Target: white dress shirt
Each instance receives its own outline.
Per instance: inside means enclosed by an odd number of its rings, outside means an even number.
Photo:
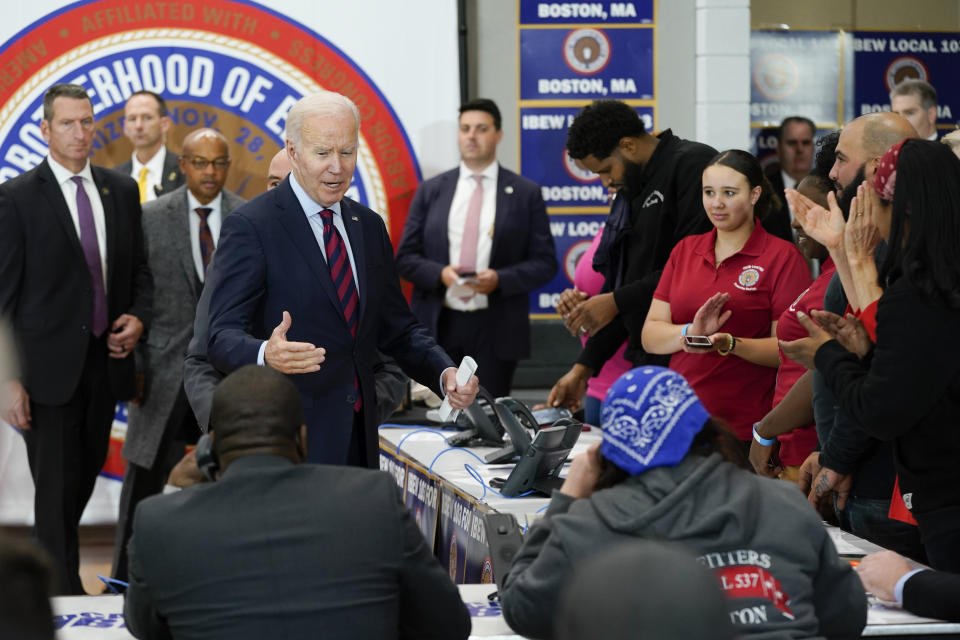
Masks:
[[[156,191],[156,187],[162,183],[165,158],[167,152],[165,146],[161,146],[160,150],[145,164],[139,161],[135,152],[132,154],[131,175],[135,181],[139,180],[140,172],[142,168],[146,167],[148,171],[146,183],[146,202],[154,200],[158,197]]]
[[[796,189],[798,181],[793,179],[787,172],[781,169],[781,175],[785,189]],[[792,227],[794,216],[793,210],[788,205],[787,209],[789,218],[791,225],[791,233],[795,244],[798,236],[798,231]],[[777,194],[781,201],[785,201],[785,194],[782,192]]]
[[[916,568],[901,576],[895,585],[894,592],[895,601],[902,606],[903,603],[903,592],[906,583],[913,575],[929,569],[923,568]]]
[[[214,243],[214,247],[218,246],[222,217],[222,191],[209,203],[205,205],[201,204],[187,188],[188,205],[189,209],[188,214],[192,256],[195,268],[200,281],[204,283],[204,272],[199,237],[200,217],[196,209],[202,207],[211,208],[207,221]]]
[[[787,172],[781,169],[781,175],[785,190],[786,189],[796,189],[797,181],[792,178]],[[777,195],[782,195],[781,193]]]
[[[475,173],[461,161],[459,176],[449,212],[448,227],[449,264],[459,266],[462,242],[469,203],[477,184],[474,178]],[[481,172],[483,189],[483,195],[478,238],[476,271],[480,272],[489,268],[496,211],[499,164],[495,160]],[[460,311],[475,311],[488,308],[488,296],[481,294],[475,294],[465,301],[448,288],[443,306]]]
[[[789,174],[781,169],[781,175],[784,186],[784,189],[796,189],[798,181],[793,179]],[[792,223],[794,218],[793,211],[788,207],[790,222]],[[780,199],[784,200],[784,195],[782,192],[777,194]],[[796,238],[796,231],[794,231],[794,241]]]
[[[340,202],[335,203],[330,206],[326,207],[314,201],[299,184],[293,172],[289,176],[291,186],[296,197],[302,208],[325,260],[327,259],[323,238],[323,225],[320,211],[325,208],[333,211],[333,225],[339,231],[345,247],[359,297],[359,281],[355,262],[349,238],[342,217]],[[265,363],[264,357],[266,341],[261,344],[258,354],[257,363],[262,367]]]
[[[107,258],[107,244],[104,209],[99,192],[93,180],[89,159],[81,171],[76,174],[57,162],[49,155],[47,160],[56,180],[60,187],[67,205],[79,240],[80,236],[80,227],[77,204],[77,186],[72,179],[75,175],[83,178],[83,186],[91,204],[99,251],[105,292],[107,291],[108,275]]]

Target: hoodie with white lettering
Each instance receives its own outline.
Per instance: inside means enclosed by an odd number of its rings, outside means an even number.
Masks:
[[[763,639],[784,639],[859,636],[865,624],[867,603],[862,583],[847,561],[841,560],[819,517],[793,483],[760,477],[744,471],[714,453],[706,457],[690,454],[675,467],[657,467],[579,501],[555,491],[545,517],[532,527],[509,572],[500,595],[504,617],[515,632],[535,638],[552,638],[555,634],[553,623],[560,594],[574,570],[595,553],[634,538],[669,540],[685,545],[717,578],[728,598],[730,619],[740,634]],[[657,575],[638,575],[636,589],[657,590]],[[688,602],[685,615],[696,615],[696,602]]]

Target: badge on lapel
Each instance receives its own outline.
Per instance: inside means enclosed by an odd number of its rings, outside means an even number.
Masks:
[[[351,220],[357,222],[359,221],[359,218],[357,216],[351,215]]]
[[[101,190],[102,195],[107,196],[108,196],[110,192],[108,188],[106,187],[102,187]]]
[[[511,184],[504,187],[504,193],[508,195],[512,194],[514,190]]]

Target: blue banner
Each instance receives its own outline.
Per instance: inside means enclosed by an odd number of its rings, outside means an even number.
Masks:
[[[601,231],[607,214],[555,214],[550,216],[551,220],[550,224],[559,266],[558,272],[548,284],[532,292],[530,296],[530,313],[541,315],[556,315],[555,306],[562,291],[573,286],[573,278],[577,263],[589,247],[595,235]]]
[[[631,28],[604,29],[586,27],[568,30],[562,29],[521,28],[521,100],[565,99],[570,100],[589,100],[601,98],[632,99],[652,99],[654,86],[653,33],[652,28]]]
[[[521,174],[542,186],[543,197],[548,207],[609,207],[607,192],[597,175],[579,168],[568,156],[565,149],[568,129],[581,107],[522,107],[521,112]],[[635,107],[648,131],[653,130],[653,107]]]
[[[956,109],[960,103],[960,89],[957,85],[957,73],[960,68],[960,34],[928,32],[855,32],[849,35],[854,64],[854,93],[856,104],[856,116],[872,112],[890,110],[889,91],[898,83],[907,79],[918,79],[928,82],[937,89],[939,103],[937,125],[953,130],[957,122]]]
[[[438,519],[439,483],[437,479],[423,472],[412,465],[408,465],[406,479],[405,502],[432,551],[436,549],[436,534]]]
[[[475,506],[471,512],[468,531],[469,539],[464,576],[464,584],[492,584],[494,580],[489,546],[487,541],[484,520],[484,512]]]
[[[458,493],[451,487],[445,484],[441,484],[437,543],[435,552],[442,566],[447,570],[452,581],[457,584],[464,584],[465,569],[467,562],[467,551],[470,541],[468,531],[474,506],[471,501]]]
[[[840,114],[841,41],[839,32],[769,31],[752,31],[750,40],[751,58],[751,122],[759,124],[777,124],[787,116],[804,116],[818,123],[836,123]],[[845,100],[844,119],[850,119],[851,101]]]
[[[547,2],[540,0],[520,0],[520,24],[580,24],[613,23],[626,24],[641,23],[645,24],[653,22],[653,0],[637,0],[626,2]]]
[[[404,491],[406,478],[406,463],[391,453],[381,448],[379,451],[379,466],[380,470],[389,473],[394,479],[401,492]]]

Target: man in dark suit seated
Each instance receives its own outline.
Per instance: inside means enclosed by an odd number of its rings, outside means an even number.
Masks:
[[[7,536],[0,530],[0,638],[22,640],[55,640],[56,634],[51,603],[53,572],[50,560],[42,550],[32,543]]]
[[[128,628],[137,638],[174,637],[179,639],[346,638],[467,638],[471,621],[455,587],[434,557],[401,498],[394,480],[387,473],[365,469],[301,464],[306,456],[307,434],[298,391],[291,382],[268,367],[245,366],[226,377],[214,392],[211,414],[218,479],[172,494],[145,499],[137,508],[129,551],[130,585],[123,610]]]

